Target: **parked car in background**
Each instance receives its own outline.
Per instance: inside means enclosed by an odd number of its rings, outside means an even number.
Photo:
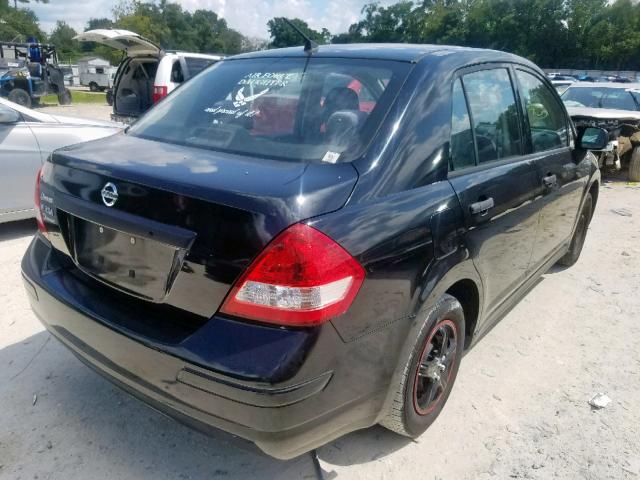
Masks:
[[[552,85],[553,85],[559,94],[562,94],[570,85],[574,83],[574,81],[568,80],[551,80]]]
[[[214,63],[225,57],[216,55],[171,51],[163,51],[161,47],[133,32],[113,29],[97,29],[81,33],[74,38],[80,41],[100,43],[125,52],[126,56],[119,66],[113,82],[112,96],[113,102],[113,120],[129,123],[134,121],[154,104],[190,78]]]
[[[573,76],[557,73],[550,73],[546,75],[550,80],[555,81],[567,81],[574,82],[578,80]]]
[[[626,77],[624,77],[617,75],[612,75],[610,76],[603,76],[598,79],[598,82],[602,82],[609,83],[607,82],[620,83],[632,83],[632,80]]]
[[[122,387],[165,413],[204,429],[216,427],[251,440],[267,453],[284,459],[300,455],[350,431],[379,423],[402,435],[416,438],[438,417],[452,389],[464,350],[482,337],[554,264],[572,265],[578,259],[598,197],[600,174],[590,149],[606,146],[607,132],[597,128],[573,129],[563,103],[540,69],[523,58],[495,51],[431,45],[371,45],[365,44],[268,50],[235,56],[193,78],[120,135],[56,151],[38,174],[40,225],[21,265],[32,308],[50,332],[84,361]]]
[[[581,127],[590,126],[595,126],[606,129],[609,133],[609,142],[606,148],[596,152],[601,168],[616,170],[628,169],[628,178],[632,181],[640,181],[640,83],[584,83],[580,82],[571,85],[561,96],[571,117],[576,125]]]
[[[119,131],[122,127],[110,122],[103,122],[46,114],[29,109],[0,98],[0,223],[34,217],[34,176],[51,152],[58,148],[111,135]]]

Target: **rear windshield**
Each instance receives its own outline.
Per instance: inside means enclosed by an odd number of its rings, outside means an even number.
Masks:
[[[314,161],[334,163],[352,160],[362,152],[377,130],[410,69],[410,64],[390,61],[320,58],[271,58],[222,61],[185,84],[151,110],[130,129],[129,134],[149,139],[252,156],[284,159],[303,162]]]
[[[638,110],[636,102],[632,93],[624,88],[590,87],[575,87],[567,89],[562,95],[562,99],[567,106],[579,107],[600,108],[615,109],[631,111]]]

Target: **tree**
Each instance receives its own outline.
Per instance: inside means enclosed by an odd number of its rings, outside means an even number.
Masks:
[[[271,38],[271,42],[270,46],[273,48],[279,48],[303,45],[304,41],[300,34],[287,23],[284,17],[275,17],[267,22]],[[331,36],[330,32],[325,27],[319,32],[310,28],[306,22],[300,19],[295,18],[290,21],[312,40],[319,44],[324,44],[329,43]]]
[[[0,40],[7,41],[26,41],[27,38],[32,37],[43,40],[47,37],[39,27],[37,18],[34,12],[29,9],[18,9],[10,8],[5,0],[4,3],[0,0]]]
[[[114,24],[112,20],[108,18],[90,18],[84,31],[99,29],[106,29],[113,28]]]
[[[57,21],[56,25],[49,38],[49,43],[55,44],[59,59],[70,62],[80,56],[80,47],[77,41],[72,39],[76,36],[77,32],[64,21]]]

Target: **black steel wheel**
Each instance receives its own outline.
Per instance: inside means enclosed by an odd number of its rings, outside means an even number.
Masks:
[[[455,323],[447,318],[439,322],[432,330],[429,337],[424,345],[415,374],[413,386],[413,404],[417,415],[427,415],[436,408],[445,393],[450,382],[457,355],[457,342],[458,332]]]

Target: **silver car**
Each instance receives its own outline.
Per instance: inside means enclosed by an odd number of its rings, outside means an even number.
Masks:
[[[0,223],[34,217],[34,187],[37,172],[50,153],[58,148],[115,134],[121,130],[122,125],[110,122],[88,120],[47,114],[28,109],[0,98]]]

